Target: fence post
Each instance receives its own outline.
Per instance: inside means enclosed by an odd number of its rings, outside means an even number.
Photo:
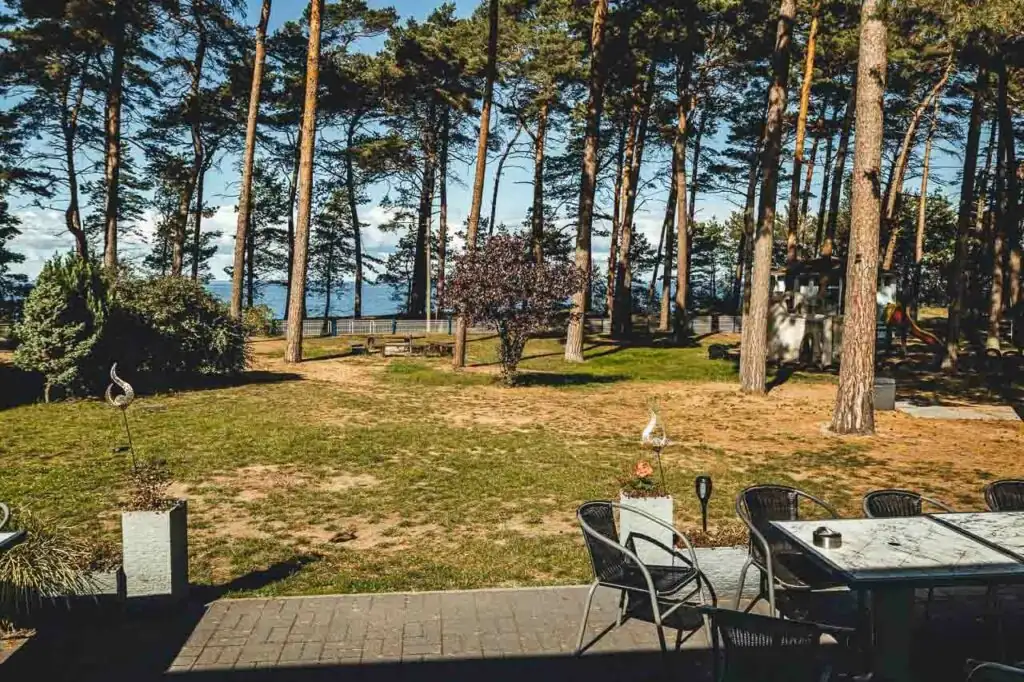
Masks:
[[[397,318],[393,318],[392,323],[392,335],[396,335],[397,333],[397,326],[398,322]]]
[[[333,318],[331,320],[331,337],[338,337],[338,332],[337,319]]]

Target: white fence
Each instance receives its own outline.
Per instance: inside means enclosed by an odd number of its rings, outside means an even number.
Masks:
[[[384,318],[310,318],[303,321],[303,336],[310,337],[412,335],[433,334],[453,334],[455,329],[455,318],[431,319],[428,329],[427,320]],[[699,336],[717,333],[741,333],[741,317],[728,315],[708,315],[690,318],[690,332]],[[593,334],[609,334],[611,330],[611,321],[604,317],[586,318],[586,332]],[[485,334],[494,332],[490,327],[477,325],[468,330],[470,334]],[[273,334],[284,334],[285,320],[275,320]]]

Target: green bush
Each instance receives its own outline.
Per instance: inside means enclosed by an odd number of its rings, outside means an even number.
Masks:
[[[201,375],[227,375],[244,371],[251,355],[244,324],[231,318],[226,307],[200,285],[185,278],[136,279],[124,272],[112,286],[99,265],[71,255],[52,259],[44,267],[25,305],[23,318],[14,331],[20,343],[13,358],[17,367],[43,375],[45,400],[50,401],[52,387],[60,387],[66,395],[98,395],[106,385],[109,368],[115,360],[124,370],[143,375],[143,383],[161,384]]]
[[[256,306],[247,308],[243,311],[242,320],[244,326],[247,332],[251,335],[269,336],[273,334],[274,320],[274,312],[268,305],[263,304]]]
[[[40,373],[45,380],[44,397],[49,401],[53,387],[60,387],[69,395],[79,395],[92,389],[102,377],[106,358],[104,344],[109,316],[108,285],[100,267],[95,263],[70,255],[56,257],[45,264],[24,306],[22,319],[14,330],[19,343],[14,355],[14,362],[19,368]]]
[[[132,350],[143,349],[142,357],[135,358],[135,369],[167,377],[178,375],[221,375],[241,372],[247,366],[250,356],[246,330],[242,323],[230,317],[227,307],[197,283],[185,278],[168,277],[146,280],[121,279],[114,290],[114,301],[122,319],[118,324],[116,347],[124,351],[125,357],[130,357]]]

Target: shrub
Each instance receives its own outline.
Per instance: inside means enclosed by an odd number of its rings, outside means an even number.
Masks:
[[[171,482],[170,472],[165,461],[161,460],[144,460],[134,463],[128,473],[127,482],[128,497],[126,509],[130,511],[165,511],[174,507],[179,502],[168,495],[168,488]]]
[[[8,527],[26,530],[26,537],[22,542],[0,554],[0,632],[12,629],[46,600],[85,594],[92,592],[93,584],[86,570],[93,558],[93,549],[87,541],[76,538],[63,526],[47,522],[24,511],[17,511]]]
[[[242,318],[242,323],[247,332],[251,335],[269,336],[273,333],[274,321],[274,312],[268,305],[263,304],[256,306],[247,308],[243,311]]]
[[[44,398],[49,402],[53,386],[60,387],[70,396],[90,390],[102,376],[105,360],[103,343],[109,318],[108,287],[99,264],[71,255],[56,257],[46,263],[24,305],[22,319],[14,331],[20,343],[14,354],[14,363],[22,369],[39,372],[44,378]]]
[[[114,344],[125,356],[140,348],[143,352],[136,362],[136,370],[167,376],[196,374],[209,375],[239,373],[247,366],[250,354],[246,332],[241,322],[230,317],[227,307],[205,290],[200,284],[184,278],[168,277],[146,280],[122,279],[116,286],[114,299],[119,312],[118,337]]]
[[[445,302],[471,324],[479,323],[494,327],[500,339],[499,354],[503,378],[509,386],[515,383],[518,367],[525,345],[529,338],[550,328],[564,310],[572,293],[580,286],[582,275],[574,266],[568,263],[536,262],[526,239],[516,236],[498,235],[488,239],[482,248],[455,256],[453,273],[446,286]]]

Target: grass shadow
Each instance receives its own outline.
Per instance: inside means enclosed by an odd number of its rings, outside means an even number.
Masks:
[[[516,378],[516,386],[527,387],[534,386],[557,387],[570,387],[607,384],[627,381],[631,378],[626,375],[617,375],[611,374],[607,375],[588,373],[559,373],[537,372],[523,372]]]

